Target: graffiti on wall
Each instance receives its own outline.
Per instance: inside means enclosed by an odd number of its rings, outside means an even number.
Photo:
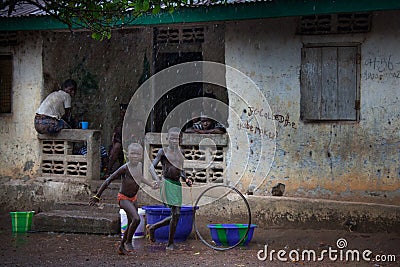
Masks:
[[[366,68],[363,73],[363,80],[370,80],[374,81],[375,80],[379,81],[385,79],[400,79],[400,60],[395,60],[391,55],[387,56],[378,57],[378,56],[368,58],[363,61],[363,66]]]
[[[274,139],[276,138],[278,134],[277,132],[270,129],[264,128],[257,126],[254,125],[248,120],[244,121],[240,121],[237,125],[238,130],[240,130],[244,129],[251,133],[266,137],[270,139]]]
[[[267,120],[272,120],[276,121],[284,127],[288,127],[288,126],[294,129],[296,129],[296,123],[291,121],[290,122],[290,117],[288,113],[286,115],[278,114],[273,114],[269,112],[265,112],[263,108],[258,108],[249,106],[247,115],[250,117],[253,116],[258,116]]]
[[[259,126],[261,124],[254,125],[254,121],[258,122],[259,118],[267,121],[270,122],[274,121],[283,127],[288,127],[293,129],[297,129],[296,122],[291,121],[289,113],[287,113],[284,115],[277,113],[273,113],[266,111],[262,108],[252,107],[254,106],[248,106],[248,109],[243,111],[247,116],[245,119],[240,121],[237,125],[238,130],[244,129],[251,133],[266,137],[272,139],[276,138],[278,134],[276,130],[263,128]]]

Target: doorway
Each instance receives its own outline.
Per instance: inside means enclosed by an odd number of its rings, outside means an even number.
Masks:
[[[176,107],[187,100],[198,97],[202,95],[203,87],[203,83],[190,83],[174,88],[169,91],[158,101],[156,103],[152,112],[150,127],[152,132],[161,132],[163,124],[169,113]],[[202,61],[202,52],[164,52],[162,53],[157,53],[154,68],[156,73],[164,69],[178,64],[195,61]],[[183,121],[183,117],[178,120],[182,120],[177,122],[182,126],[187,122]]]

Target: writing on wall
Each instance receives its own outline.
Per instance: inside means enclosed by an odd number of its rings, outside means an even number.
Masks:
[[[284,127],[288,127],[288,126],[294,129],[296,129],[296,123],[290,121],[290,117],[288,113],[285,115],[277,114],[273,114],[267,111],[267,112],[262,108],[258,108],[250,106],[248,108],[247,115],[250,117],[254,116],[258,116],[267,120],[272,120],[276,121],[282,125]]]
[[[377,56],[365,59],[363,63],[364,70],[362,75],[364,80],[374,80],[378,81],[390,79],[400,79],[400,60],[395,60],[391,55],[387,55],[389,56],[385,56],[379,57]]]
[[[277,131],[274,131],[271,129],[262,128],[258,126],[253,125],[249,120],[245,120],[247,121],[240,121],[237,125],[238,130],[240,130],[244,129],[251,133],[266,137],[270,139],[274,139],[277,137],[278,133]]]
[[[253,134],[258,134],[256,135],[264,136],[270,139],[273,139],[277,137],[278,133],[275,129],[264,128],[259,125],[263,125],[262,123],[258,123],[255,125],[254,121],[256,122],[259,120],[266,120],[270,122],[273,121],[277,122],[281,127],[286,127],[294,129],[297,129],[296,123],[291,120],[289,114],[284,115],[277,113],[273,113],[266,111],[262,108],[252,107],[254,106],[249,106],[244,112],[246,115],[246,119],[242,120],[236,125],[239,131],[240,130],[244,129]],[[256,118],[256,120],[253,119]]]

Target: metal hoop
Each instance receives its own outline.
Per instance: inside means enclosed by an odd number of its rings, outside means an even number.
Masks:
[[[244,201],[246,205],[248,212],[249,217],[248,226],[246,232],[240,240],[235,244],[231,246],[227,247],[217,247],[210,244],[202,237],[198,230],[196,223],[196,213],[194,213],[194,226],[196,233],[202,242],[209,247],[215,250],[219,251],[223,251],[228,250],[234,248],[244,241],[247,236],[251,226],[251,211],[248,202],[241,192],[235,188],[231,186],[225,185],[217,185],[210,187],[205,190],[201,193],[197,199],[195,204],[194,207],[197,207],[199,201],[204,194],[210,190],[219,187],[225,187],[230,189],[236,192]]]

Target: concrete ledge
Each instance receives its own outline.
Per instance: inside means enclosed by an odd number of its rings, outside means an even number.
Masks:
[[[342,229],[351,230],[359,232],[395,232],[400,233],[400,206],[389,205],[368,203],[352,202],[337,201],[318,199],[297,198],[283,197],[270,197],[248,196],[247,198],[252,211],[253,221],[263,228],[292,228],[315,229]]]
[[[400,206],[370,203],[301,198],[262,196],[246,196],[252,212],[252,222],[265,229],[278,228],[322,229],[341,230],[351,230],[359,232],[393,232],[400,233]],[[81,181],[74,183],[70,181],[61,182],[42,179],[24,181],[11,179],[0,179],[4,183],[0,183],[0,210],[6,212],[14,210],[36,210],[34,221],[42,211],[48,211],[55,208],[55,203],[68,203],[80,200],[84,203],[75,206],[74,210],[86,211],[86,204],[91,194],[90,190],[97,188]],[[200,208],[196,214],[213,217],[221,216],[229,211],[229,216],[231,220],[245,217],[247,211],[242,199],[234,193],[232,196],[224,197],[216,203],[212,202],[210,208]],[[109,194],[109,201],[103,200],[105,206],[103,211],[97,211],[96,217],[100,217],[112,210],[113,218],[118,218],[117,208],[115,208],[116,200],[119,185],[115,184],[110,190],[103,193],[106,199]],[[139,206],[146,205],[158,205],[161,204],[141,190],[139,191]],[[70,225],[76,225],[79,223],[68,218]],[[212,215],[203,213],[207,211],[212,210]],[[227,217],[218,218],[222,223]]]
[[[50,232],[80,233],[107,234],[117,234],[120,230],[120,222],[118,213],[106,213],[99,211],[88,212],[87,210],[83,211],[55,210],[47,212],[42,212],[34,216],[33,221],[33,230],[37,231]]]

